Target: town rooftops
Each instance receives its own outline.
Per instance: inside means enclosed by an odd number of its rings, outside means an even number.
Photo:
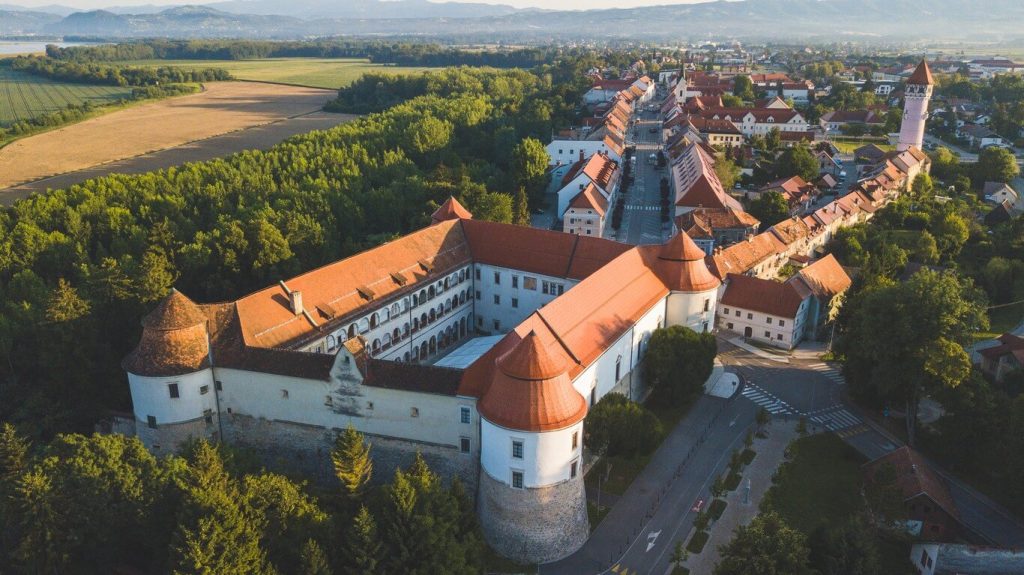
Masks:
[[[828,300],[837,295],[846,291],[852,283],[851,279],[843,268],[831,253],[800,270],[798,275],[810,289],[815,296],[821,299]]]
[[[607,208],[607,201],[594,184],[590,182],[586,188],[574,197],[570,203],[570,208],[594,210],[599,216],[604,216]]]
[[[896,472],[896,485],[902,493],[905,501],[921,495],[926,495],[949,515],[954,518],[959,518],[959,513],[946,485],[921,455],[914,450],[907,446],[903,446],[877,459],[864,464],[863,468],[869,481],[873,481],[876,473],[885,465],[891,464]]]
[[[714,160],[699,144],[693,143],[685,148],[673,164],[672,168],[677,196],[676,205],[685,207],[698,208],[702,207],[713,208],[731,208],[742,212],[742,205],[727,193],[714,170]]]
[[[728,274],[744,274],[785,251],[786,245],[779,240],[777,236],[770,231],[766,231],[739,242],[716,252],[705,259],[711,272],[720,279],[725,279]]]
[[[935,82],[930,69],[926,61],[923,59],[908,79],[907,84],[924,85],[934,85]]]
[[[997,338],[1000,343],[995,346],[979,350],[978,353],[987,359],[996,360],[1005,355],[1013,355],[1016,360],[1024,365],[1024,339],[1011,333],[1005,333]]]
[[[793,281],[781,282],[743,275],[729,274],[727,278],[727,286],[720,302],[723,307],[735,307],[785,318],[795,318],[802,302],[808,293],[805,287]]]

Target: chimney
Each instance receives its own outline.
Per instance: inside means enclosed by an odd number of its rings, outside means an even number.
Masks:
[[[302,292],[297,290],[289,291],[289,297],[290,307],[294,314],[298,315],[302,314],[304,310],[303,307]]]
[[[584,154],[584,150],[581,148],[579,152],[579,161],[581,161],[581,162],[585,159]]]

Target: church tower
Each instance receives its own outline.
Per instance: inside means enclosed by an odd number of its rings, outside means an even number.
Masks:
[[[934,80],[926,61],[922,60],[906,83],[904,110],[897,147],[897,151],[904,151],[912,146],[920,149],[922,145],[926,122],[928,115],[928,104],[933,92]]]

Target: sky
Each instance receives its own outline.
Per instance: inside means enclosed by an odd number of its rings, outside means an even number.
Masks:
[[[480,3],[513,5],[518,8],[535,7],[550,9],[565,9],[569,10],[603,8],[618,8],[662,4],[674,4],[693,3],[702,0],[472,0]],[[212,3],[217,0],[0,0],[0,4],[11,4],[31,7],[58,4],[84,10],[116,6],[129,6],[149,4],[163,5],[182,4],[203,4]]]

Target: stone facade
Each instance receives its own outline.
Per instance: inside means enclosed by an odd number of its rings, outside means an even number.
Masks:
[[[555,561],[571,555],[587,541],[590,528],[587,513],[585,492],[582,474],[573,479],[543,488],[516,489],[491,477],[486,473],[480,473],[478,511],[484,536],[491,547],[500,554],[524,562],[537,564]]]
[[[202,417],[180,423],[166,424],[158,424],[156,428],[150,427],[146,421],[135,420],[134,432],[146,448],[156,455],[165,455],[177,453],[182,445],[190,440],[197,439],[204,439],[216,442],[219,436],[218,429],[218,413],[212,413],[208,418]]]
[[[227,442],[253,450],[270,469],[283,472],[299,471],[324,484],[334,481],[334,473],[330,453],[340,429],[232,414],[223,416],[224,437]],[[385,483],[392,479],[397,468],[407,468],[413,461],[419,451],[430,468],[446,482],[458,477],[466,487],[467,494],[475,493],[479,471],[479,457],[477,452],[463,453],[449,446],[363,434],[370,445],[374,465],[372,482]]]

